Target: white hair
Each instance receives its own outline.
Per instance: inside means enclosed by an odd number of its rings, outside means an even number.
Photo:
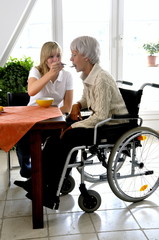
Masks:
[[[99,63],[100,51],[100,47],[98,42],[95,38],[88,36],[82,36],[73,40],[70,46],[71,50],[73,51],[77,51],[81,54],[89,59],[92,64]]]

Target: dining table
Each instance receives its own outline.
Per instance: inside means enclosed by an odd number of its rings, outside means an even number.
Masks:
[[[42,171],[42,131],[56,129],[62,129],[66,127],[66,122],[64,117],[62,113],[59,108],[55,106],[51,106],[47,108],[42,107],[38,106],[15,106],[11,107],[3,107],[4,111],[0,113],[0,148],[6,152],[10,151],[21,138],[28,132],[30,133],[31,162],[32,169],[31,173],[32,183],[32,217],[33,229],[38,229],[44,227],[43,211],[43,204]]]

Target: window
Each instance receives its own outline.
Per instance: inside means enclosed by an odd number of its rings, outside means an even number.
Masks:
[[[37,0],[32,11],[28,20],[24,26],[24,28],[19,37],[14,48],[10,55],[13,57],[20,58],[24,56],[29,56],[33,59],[35,63],[39,63],[39,55],[42,44],[47,41],[52,40],[52,35],[51,14],[51,0],[44,0],[46,1],[41,0]]]
[[[110,0],[86,0],[88,1],[82,0],[62,0],[63,10],[63,44],[64,56],[64,60],[68,65],[72,64],[69,62],[70,56],[70,44],[73,39],[79,36],[88,35],[94,37],[99,41],[101,49],[101,64],[104,68],[109,70],[110,66],[109,58],[109,30],[110,8]],[[76,73],[74,69],[70,69],[73,75],[75,83],[75,101],[79,99],[81,95],[82,91],[82,84],[81,79],[78,78]]]
[[[139,0],[141,1],[136,0],[132,1],[130,0],[126,0],[124,4],[124,32],[123,45],[124,49],[123,68],[123,74],[124,78],[128,78],[131,79],[130,74],[131,72],[132,80],[136,79],[137,83],[139,81],[138,77],[134,70],[134,68],[143,73],[143,68],[147,68],[147,55],[145,51],[142,47],[144,43],[150,42],[154,42],[159,41],[159,35],[157,30],[159,27],[159,17],[158,12],[159,4],[158,0]]]
[[[82,1],[74,0],[62,0],[63,24],[63,62],[67,64],[66,68],[72,72],[74,78],[75,86],[75,97],[74,102],[81,96],[82,90],[82,83],[74,69],[68,68],[71,64],[70,59],[71,54],[70,51],[70,42],[76,37],[83,35],[89,35],[95,37],[99,41],[101,48],[101,64],[104,68],[109,70],[110,66],[109,58],[109,30],[110,8],[110,0],[80,0]],[[36,63],[39,62],[39,55],[40,49],[43,43],[50,40],[54,40],[51,27],[52,16],[51,15],[52,4],[52,0],[38,0],[35,5],[21,35],[18,40],[14,49],[11,54],[12,57],[20,57],[24,55],[31,56]],[[53,28],[58,28],[58,26],[53,22]]]
[[[39,62],[39,54],[41,46],[45,41],[56,40],[56,34],[53,38],[53,32],[57,32],[54,30],[62,31],[61,40],[63,47],[63,61],[68,65],[65,67],[71,71],[74,77],[75,87],[75,101],[81,96],[82,84],[75,70],[68,67],[71,65],[70,58],[70,42],[76,37],[82,35],[90,35],[96,38],[100,42],[101,50],[101,64],[104,69],[112,72],[116,79],[122,79],[133,82],[133,88],[138,88],[143,82],[152,81],[158,83],[159,75],[159,67],[147,67],[146,53],[142,47],[143,43],[150,41],[159,40],[159,35],[157,30],[159,27],[159,17],[158,12],[159,4],[159,0],[119,0],[63,0],[37,0],[23,31],[14,48],[10,56],[20,57],[24,55],[31,56],[36,63]],[[56,21],[52,20],[52,10],[56,3],[60,3],[62,3],[62,12],[63,26],[60,28],[58,24],[60,20],[60,14],[58,15],[59,8],[56,9]],[[154,109],[158,110],[158,90],[154,89],[152,91],[152,104]],[[144,109],[152,109],[147,100]],[[145,99],[149,99],[150,90],[148,88]]]
[[[139,0],[141,1],[135,0],[133,1],[129,0],[124,1],[124,23],[123,46],[123,79],[133,82],[133,88],[138,89],[143,83],[148,82],[152,82],[159,83],[159,67],[148,67],[147,60],[147,55],[145,51],[142,47],[144,43],[150,42],[154,42],[159,41],[159,36],[158,32],[159,26],[159,13],[158,15],[159,1],[157,0]],[[159,97],[158,96],[159,90],[155,88],[146,87],[144,91],[143,98],[143,104],[142,108],[146,110],[157,110],[158,108]],[[151,102],[150,99],[150,94],[151,96]]]
[[[99,42],[102,50],[101,53],[101,63],[105,68],[109,69],[109,30],[110,8],[110,0],[86,0],[88,1],[83,0],[77,1],[79,0],[66,0],[68,1],[62,0],[63,8],[63,47],[66,58],[66,62],[69,57],[69,45],[72,40],[77,37],[83,35],[89,35],[95,37]]]

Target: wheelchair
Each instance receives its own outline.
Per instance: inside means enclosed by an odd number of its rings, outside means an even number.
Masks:
[[[88,213],[96,211],[101,206],[101,196],[95,190],[87,190],[85,183],[85,181],[94,183],[104,181],[108,182],[111,189],[116,196],[122,200],[129,202],[136,202],[144,200],[148,197],[158,188],[159,184],[159,134],[151,128],[142,126],[143,119],[138,114],[144,87],[149,86],[159,88],[159,84],[149,83],[145,83],[137,91],[128,89],[120,88],[119,89],[122,95],[128,110],[128,114],[124,115],[115,115],[110,118],[96,124],[94,131],[94,138],[92,146],[78,146],[73,148],[68,154],[58,187],[57,196],[58,198],[62,194],[67,194],[71,192],[75,186],[75,182],[72,176],[70,174],[65,180],[65,176],[68,168],[77,168],[81,176],[81,182],[79,188],[81,193],[78,199],[78,204],[81,209]],[[119,121],[122,120],[130,121],[128,123],[113,125],[115,127],[110,136],[105,139],[104,134],[98,142],[98,132],[100,128],[110,121]],[[78,151],[80,157],[75,163],[70,164],[71,155],[76,151]],[[55,208],[58,209],[58,202]],[[97,173],[97,169],[99,169],[99,173]]]

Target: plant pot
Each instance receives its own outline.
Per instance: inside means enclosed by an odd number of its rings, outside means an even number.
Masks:
[[[155,56],[149,56],[147,57],[148,61],[148,66],[151,67],[157,67],[156,60],[157,57]]]

